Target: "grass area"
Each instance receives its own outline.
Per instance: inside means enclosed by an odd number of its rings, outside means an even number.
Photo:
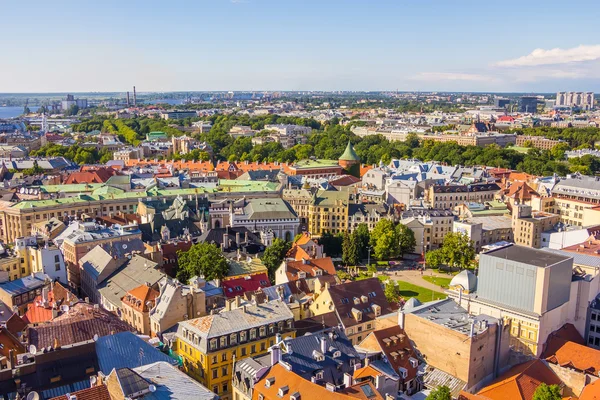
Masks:
[[[389,267],[389,263],[386,261],[377,261],[377,266],[380,267]]]
[[[429,271],[431,270],[437,273],[444,274],[451,276],[457,275],[460,271],[460,270],[453,271],[449,271],[446,269],[441,269],[435,268],[433,269],[427,268],[425,272],[426,275],[428,270]]]
[[[450,284],[451,278],[447,278],[431,276],[422,276],[423,279],[435,285],[440,286],[445,289],[448,288],[449,284]]]
[[[530,148],[527,147],[515,146],[508,147],[517,152],[527,154]]]
[[[415,297],[422,303],[434,300],[447,298],[445,297],[447,296],[443,293],[424,288],[420,286],[414,285],[410,283],[402,281],[397,281],[398,286],[400,291],[399,294],[407,300],[411,297]]]

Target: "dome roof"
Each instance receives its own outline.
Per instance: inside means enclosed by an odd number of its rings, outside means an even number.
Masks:
[[[449,285],[451,287],[458,286],[462,286],[463,289],[470,292],[475,291],[477,284],[477,277],[471,272],[467,270],[460,271],[460,273],[453,277]]]
[[[339,160],[348,161],[360,161],[359,157],[355,151],[350,141],[349,141],[347,146],[344,152],[340,158],[339,159]]]

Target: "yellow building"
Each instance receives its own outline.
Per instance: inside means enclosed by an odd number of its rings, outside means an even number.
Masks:
[[[225,400],[232,400],[231,377],[234,360],[264,354],[275,343],[276,335],[280,334],[283,338],[296,336],[293,327],[293,314],[282,300],[276,300],[271,302],[255,305],[250,305],[216,314],[181,322],[178,325],[175,342],[173,348],[183,359],[183,370]]]
[[[333,234],[347,232],[349,228],[349,204],[352,202],[351,195],[348,191],[333,191],[319,190],[312,195],[308,189],[303,189],[299,190],[283,190],[282,198],[290,204],[300,219],[301,224],[306,224],[308,232],[315,236],[319,236],[326,232]]]

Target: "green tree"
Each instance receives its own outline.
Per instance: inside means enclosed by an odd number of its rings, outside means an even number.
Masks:
[[[370,238],[370,234],[368,226],[366,223],[360,223],[356,228],[353,233],[356,234],[356,239],[357,247],[359,255],[359,259],[363,259],[367,258]]]
[[[319,244],[323,245],[323,251],[329,256],[339,256],[342,252],[342,243],[343,239],[342,235],[334,235],[329,232],[324,232],[319,239]]]
[[[226,276],[229,270],[228,264],[219,247],[214,244],[204,243],[199,243],[194,245],[187,251],[177,251],[178,263],[178,270],[176,274],[177,279],[183,282],[188,282],[191,277],[196,276],[203,276],[206,280],[221,279]]]
[[[29,114],[31,111],[27,105],[25,107],[24,105],[23,114]]]
[[[342,262],[347,266],[354,266],[358,264],[359,260],[359,255],[357,243],[357,239],[356,232],[350,234],[346,232],[343,234],[342,249]]]
[[[279,238],[275,238],[271,246],[267,247],[261,259],[263,263],[267,268],[269,274],[269,278],[274,281],[275,275],[275,271],[281,264],[286,255],[291,247],[291,243]]]
[[[75,104],[73,104],[65,111],[64,115],[67,116],[72,116],[77,115],[79,111],[79,107]]]
[[[532,400],[561,400],[562,397],[559,385],[548,385],[542,382],[537,388],[534,393]]]
[[[384,293],[388,302],[392,303],[396,303],[399,301],[400,291],[398,286],[396,282],[392,280],[388,280],[388,281],[385,286]]]
[[[413,252],[416,245],[416,241],[414,233],[411,229],[406,226],[402,224],[398,224],[395,228],[399,243],[399,255],[402,256],[407,253]]]
[[[425,253],[425,259],[426,267],[433,268],[431,269],[439,268],[443,263],[444,265],[444,257],[442,252],[440,248],[435,250],[431,250]]]
[[[395,229],[394,224],[390,219],[381,219],[372,231],[370,237],[370,243],[373,248],[375,258],[379,260],[386,260],[398,254],[400,246],[397,233]]]
[[[452,396],[449,387],[444,385],[445,386],[440,386],[432,390],[428,396],[427,396],[426,400],[452,400]]]
[[[471,264],[475,257],[475,252],[473,243],[465,233],[457,232],[450,232],[444,237],[442,247],[441,248],[445,263],[454,267],[466,268]]]

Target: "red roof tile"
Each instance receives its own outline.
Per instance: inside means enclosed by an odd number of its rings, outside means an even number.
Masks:
[[[77,400],[112,400],[108,390],[107,386],[103,385],[92,387],[77,391],[69,394],[76,396]],[[55,397],[49,400],[69,400],[66,394],[61,396]]]
[[[261,288],[271,286],[268,276],[264,272],[259,274],[251,275],[246,277],[227,280],[222,282],[223,291],[227,298],[233,298],[237,296],[240,296],[250,291],[255,291]]]

